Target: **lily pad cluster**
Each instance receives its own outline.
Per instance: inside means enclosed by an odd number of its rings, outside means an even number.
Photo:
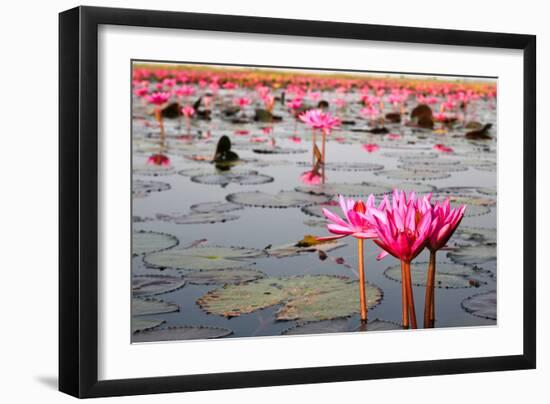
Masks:
[[[220,315],[227,317],[234,317],[254,312],[275,305],[281,305],[275,315],[276,320],[295,320],[301,322],[318,321],[350,316],[358,312],[358,282],[345,277],[322,275],[306,275],[283,278],[264,278],[253,282],[236,285],[227,285],[209,292],[197,301],[200,307],[208,313]],[[366,284],[368,306],[372,308],[382,300],[382,291],[377,287],[371,284]]]

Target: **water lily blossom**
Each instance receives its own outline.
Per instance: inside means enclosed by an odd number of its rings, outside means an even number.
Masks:
[[[426,206],[422,209],[432,209],[433,220],[432,231],[428,239],[427,246],[430,253],[426,286],[426,291],[424,317],[424,328],[433,328],[435,319],[435,288],[436,266],[436,252],[445,246],[457,228],[463,218],[466,207],[465,204],[459,207],[451,208],[449,198],[447,198],[441,203],[437,202],[429,207]]]
[[[378,236],[373,226],[370,211],[375,205],[374,196],[370,195],[365,204],[362,200],[355,201],[351,198],[347,199],[340,195],[339,198],[339,203],[344,215],[343,219],[338,216],[327,209],[323,208],[323,213],[330,222],[327,226],[328,230],[336,236],[332,236],[317,238],[320,240],[332,240],[342,238],[348,236],[354,236],[358,241],[358,267],[360,291],[360,317],[362,322],[366,324],[367,318],[367,301],[365,285],[364,254],[364,250],[363,245],[364,239],[372,239]],[[385,200],[380,205],[379,209],[384,209]]]
[[[378,261],[388,255],[392,255],[401,261],[402,289],[402,318],[404,327],[408,328],[410,318],[411,327],[416,328],[416,318],[410,270],[410,263],[425,248],[434,228],[431,209],[424,209],[419,207],[426,207],[428,195],[422,199],[423,203],[419,203],[416,198],[416,194],[412,191],[407,198],[404,191],[395,190],[392,197],[392,202],[387,204],[384,210],[372,208],[373,226],[379,237],[373,241],[383,250],[377,257]]]

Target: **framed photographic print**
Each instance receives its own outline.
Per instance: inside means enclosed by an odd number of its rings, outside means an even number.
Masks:
[[[524,35],[186,13],[80,7],[60,13],[60,390],[79,398],[535,368],[535,36]]]

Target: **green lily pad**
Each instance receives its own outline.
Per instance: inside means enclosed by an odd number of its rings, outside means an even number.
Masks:
[[[132,315],[137,317],[138,316],[144,316],[169,313],[179,311],[179,306],[172,303],[167,303],[159,300],[149,299],[132,298]]]
[[[191,181],[194,182],[204,184],[226,186],[231,183],[242,185],[255,185],[268,183],[274,181],[273,177],[261,174],[256,171],[250,170],[242,171],[229,171],[215,174],[197,175],[191,177]]]
[[[335,240],[327,241],[318,244],[312,245],[301,245],[296,242],[278,246],[271,247],[265,250],[268,255],[279,258],[294,256],[304,253],[326,253],[339,248],[346,246],[347,244],[343,242]]]
[[[485,187],[480,187],[476,188],[477,192],[484,195],[492,196],[496,196],[497,194],[497,192],[495,188]]]
[[[172,166],[164,166],[149,164],[145,164],[134,167],[132,171],[133,175],[144,176],[162,176],[171,175],[175,174],[175,168]]]
[[[493,320],[497,320],[497,295],[496,291],[490,291],[488,292],[474,295],[469,297],[465,299],[461,302],[461,307],[467,312],[475,316],[487,319]]]
[[[307,151],[306,149],[286,147],[282,147],[277,146],[273,147],[269,147],[257,148],[252,149],[253,152],[259,154],[293,154],[306,153]]]
[[[437,172],[441,171],[448,172],[457,172],[464,171],[468,170],[468,167],[461,165],[440,165],[436,163],[429,165],[421,164],[410,162],[412,163],[403,164],[397,167],[400,169],[407,171],[411,171],[420,172],[427,171],[431,172],[435,171]]]
[[[136,275],[132,277],[132,293],[134,297],[139,297],[157,295],[170,292],[179,289],[185,285],[184,277],[164,275]]]
[[[363,182],[361,183],[329,183],[310,186],[296,186],[296,191],[314,195],[320,195],[333,196],[342,195],[350,197],[368,197],[370,194],[379,195],[393,191],[392,188],[381,184]]]
[[[425,152],[413,154],[410,153],[405,150],[400,151],[388,151],[383,153],[383,156],[391,158],[398,158],[402,161],[431,160],[438,159],[440,154],[433,152]]]
[[[195,271],[191,272],[185,276],[186,281],[192,284],[202,285],[223,284],[236,284],[248,282],[266,277],[264,273],[253,269],[245,268],[236,268],[234,269],[216,269],[205,271]]]
[[[228,202],[203,202],[205,203],[200,203],[190,206],[190,210],[200,213],[224,213],[231,212],[237,210],[242,210],[243,208],[242,206]]]
[[[144,257],[144,262],[149,265],[156,268],[170,268],[192,270],[208,270],[237,268],[254,263],[250,261],[248,263],[246,260],[257,257],[263,254],[262,251],[250,248],[238,247],[208,246],[203,247],[195,247],[184,249],[173,249],[149,254]]]
[[[132,251],[133,255],[139,255],[171,248],[179,244],[179,240],[174,236],[169,234],[163,233],[139,230],[141,231],[134,231],[132,239]]]
[[[450,173],[442,171],[420,170],[410,170],[396,169],[394,170],[389,170],[377,171],[374,175],[385,176],[391,179],[411,181],[418,181],[429,180],[442,179],[450,177]]]
[[[232,331],[228,329],[215,327],[197,326],[181,326],[177,327],[171,327],[140,332],[132,335],[132,343],[150,342],[169,341],[188,340],[221,338],[232,334]]]
[[[291,191],[281,191],[277,194],[273,194],[257,191],[250,192],[239,192],[230,194],[225,198],[230,202],[246,206],[270,208],[286,208],[306,206],[326,201],[328,198],[322,195],[318,195],[306,194],[301,192]]]
[[[145,318],[138,317],[136,318],[132,317],[131,321],[132,333],[135,333],[143,331],[152,329],[164,323],[164,320],[147,319]]]
[[[339,333],[351,331],[349,325],[349,320],[345,318],[340,318],[338,319],[304,323],[287,329],[281,332],[282,335],[299,335],[318,334]]]
[[[301,276],[282,278],[266,278],[240,285],[227,285],[222,288],[211,291],[196,301],[206,313],[233,317],[249,313],[278,304],[284,304],[276,313],[276,320],[317,321],[350,316],[359,312],[358,282],[344,277],[321,275],[306,275]],[[366,284],[368,307],[374,307],[382,300],[382,291],[374,285]]]
[[[497,259],[496,243],[486,243],[470,246],[465,246],[458,249],[456,251],[448,252],[447,255],[451,260],[457,263],[469,265],[480,265],[487,262],[492,261]]]
[[[364,172],[372,171],[381,170],[385,167],[380,164],[364,162],[327,162],[324,169],[332,171],[342,171]],[[297,165],[304,167],[308,167],[312,166],[310,162],[298,162]]]
[[[406,165],[410,164],[414,164],[416,166],[422,166],[426,168],[429,167],[450,167],[460,165],[460,160],[456,159],[450,160],[452,159],[436,158],[425,158],[422,156],[403,156],[399,158],[400,162]]]
[[[337,319],[303,323],[287,329],[280,334],[285,335],[297,335],[320,334],[341,333],[345,332],[368,331],[378,331],[403,330],[403,327],[399,324],[383,320],[377,319],[370,321],[365,325],[358,325],[345,318],[339,318]]]
[[[156,192],[160,192],[170,190],[171,188],[170,184],[156,181],[152,181],[134,180],[132,186],[132,198],[143,198],[147,197],[151,193]]]
[[[226,213],[211,212],[205,213],[192,212],[188,214],[177,214],[173,215],[165,214],[157,214],[156,217],[159,220],[172,222],[178,224],[203,224],[222,223],[239,219],[238,215]]]
[[[463,265],[442,262],[438,262],[436,268],[435,287],[439,288],[450,289],[475,287],[485,283],[479,280],[479,275],[488,272],[486,271]],[[426,286],[428,262],[416,262],[411,264],[411,275],[412,283],[416,286]],[[388,268],[384,271],[384,275],[388,278],[401,283],[401,266],[397,265]]]
[[[496,243],[497,237],[496,228],[476,228],[459,226],[455,232],[455,236],[465,241],[472,241],[486,243]]]

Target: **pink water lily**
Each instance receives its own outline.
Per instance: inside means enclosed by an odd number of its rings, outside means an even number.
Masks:
[[[426,290],[424,314],[424,328],[433,328],[435,321],[435,288],[436,266],[436,252],[445,246],[453,234],[463,218],[466,207],[465,204],[459,207],[451,208],[449,198],[447,198],[441,203],[436,203],[428,208],[425,204],[421,209],[431,209],[433,218],[431,233],[428,239],[427,246],[430,252],[426,285]]]
[[[352,236],[359,239],[372,239],[377,237],[377,233],[374,229],[372,222],[372,217],[369,211],[375,207],[374,195],[368,197],[366,204],[360,200],[355,201],[350,198],[347,199],[340,195],[339,200],[340,207],[345,215],[343,219],[338,216],[327,209],[323,208],[323,213],[330,222],[327,226],[328,230],[337,236],[331,236],[319,238],[321,240],[332,240],[348,236]],[[378,209],[383,209],[385,205],[381,205]]]
[[[385,210],[373,209],[372,214],[374,218],[373,224],[379,237],[374,242],[384,250],[378,255],[377,259],[380,260],[389,254],[403,261],[410,262],[425,248],[432,231],[432,213],[430,209],[422,210],[418,209],[418,205],[415,192],[411,192],[407,199],[406,192],[395,190],[392,196],[392,204],[387,204]]]
[[[191,118],[195,113],[195,109],[192,107],[188,105],[181,109],[181,113],[187,118]]]
[[[371,153],[379,150],[380,148],[380,146],[376,144],[364,144],[362,147],[366,152]]]
[[[155,92],[145,96],[147,100],[147,101],[152,104],[159,106],[165,103],[169,100],[170,96],[170,92]]]
[[[377,233],[374,229],[372,223],[373,219],[370,212],[375,206],[374,196],[370,195],[365,204],[362,200],[354,201],[352,198],[346,199],[340,194],[339,199],[340,206],[344,214],[344,219],[326,209],[323,208],[323,213],[330,222],[327,226],[328,230],[337,236],[322,237],[317,240],[332,240],[352,235],[358,240],[358,265],[360,301],[360,318],[363,323],[367,323],[367,300],[365,284],[364,253],[363,243],[365,239],[371,239],[377,237]],[[380,204],[379,209],[383,210],[387,201],[385,200]]]
[[[252,103],[252,101],[250,98],[246,97],[238,97],[240,98],[236,98],[233,100],[233,104],[241,108],[243,108]]]
[[[159,166],[168,166],[170,165],[170,161],[169,157],[163,154],[159,153],[158,154],[154,154],[148,157],[147,162],[147,164]]]
[[[410,263],[426,246],[434,227],[432,211],[429,207],[429,195],[419,200],[416,199],[416,195],[413,191],[407,196],[404,191],[395,190],[392,197],[392,202],[386,204],[384,210],[371,208],[374,228],[378,235],[374,242],[384,250],[377,257],[378,261],[389,254],[401,260],[402,294],[402,319],[404,328],[408,328],[410,322],[413,329],[417,327],[411,276],[410,269]]]
[[[310,170],[305,172],[300,175],[300,181],[305,184],[308,185],[317,185],[321,183],[322,178],[318,171],[314,170]]]

